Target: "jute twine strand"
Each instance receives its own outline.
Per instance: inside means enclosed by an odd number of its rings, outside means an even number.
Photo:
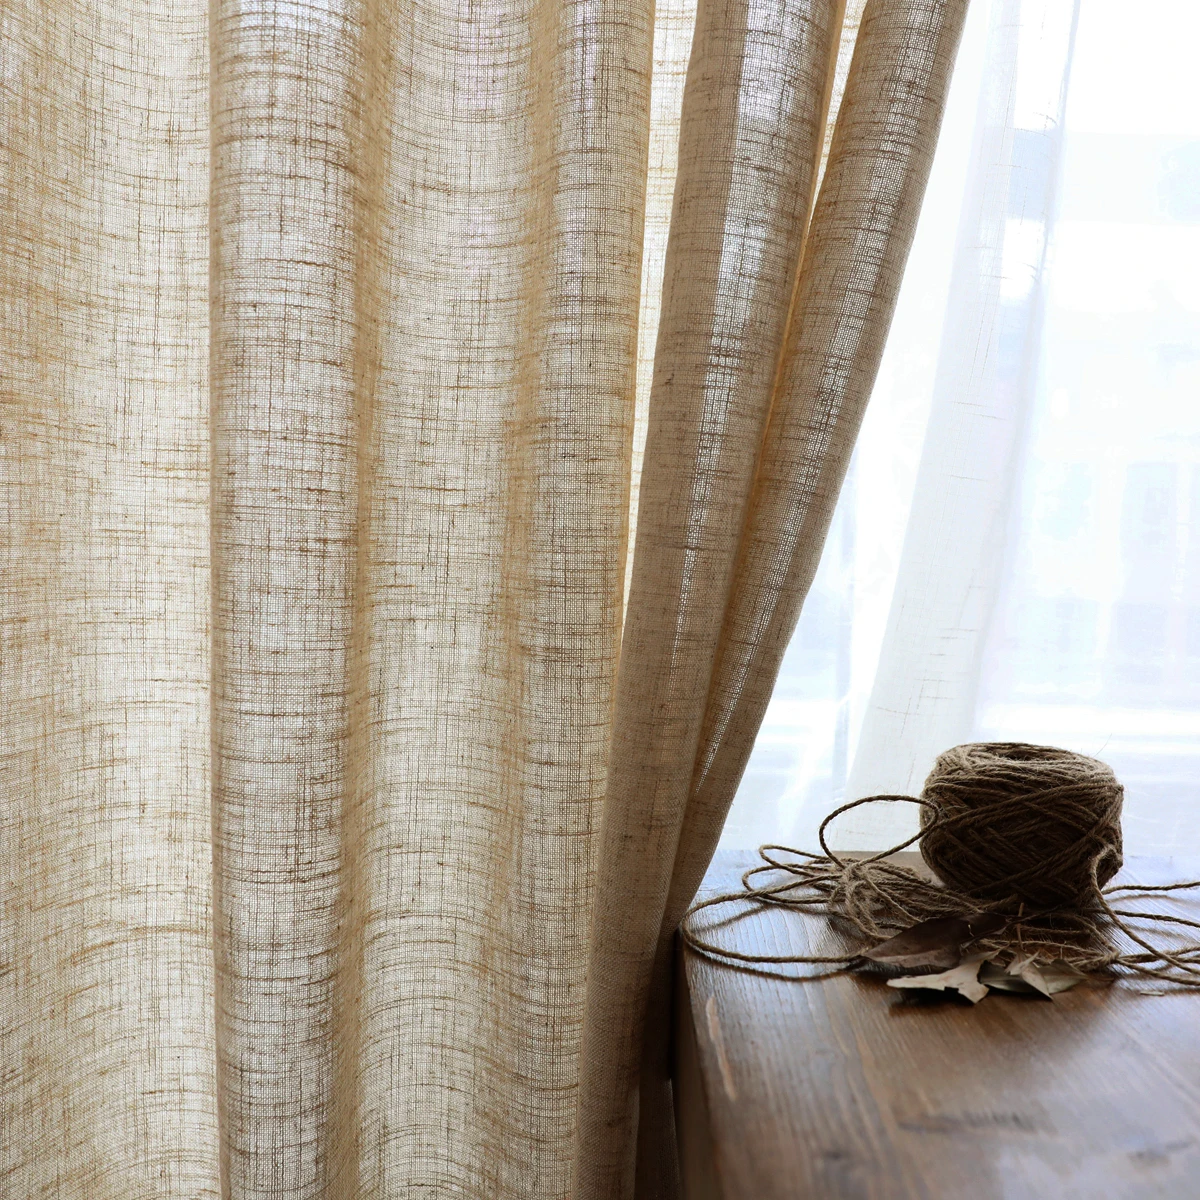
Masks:
[[[920,796],[874,795],[843,804],[825,817],[818,832],[821,854],[771,844],[759,848],[763,862],[742,874],[742,889],[700,900],[690,908],[680,931],[687,946],[716,958],[749,964],[851,964],[868,948],[919,922],[933,918],[994,913],[1006,918],[1002,930],[974,942],[973,949],[990,954],[1033,952],[1042,961],[1061,958],[1083,972],[1100,975],[1116,968],[1182,985],[1200,988],[1200,940],[1166,948],[1130,925],[1129,921],[1200,930],[1200,921],[1164,913],[1116,907],[1124,901],[1200,887],[1200,879],[1167,885],[1108,885],[1122,865],[1121,825],[1122,787],[1106,763],[1061,749],[1020,743],[977,743],[956,747],[939,756]],[[838,955],[764,955],[747,953],[711,943],[695,931],[691,918],[699,911],[738,900],[820,912],[838,919],[863,940],[862,949]],[[921,829],[910,838],[870,857],[846,858],[829,849],[825,834],[832,821],[857,807],[877,803],[911,803],[921,807]],[[886,859],[916,844],[937,881]],[[1118,949],[1121,935],[1137,949]]]

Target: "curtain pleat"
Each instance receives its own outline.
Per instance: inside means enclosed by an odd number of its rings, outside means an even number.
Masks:
[[[50,4],[13,0],[0,14],[0,1193],[12,1197],[214,1196],[217,1188],[210,907],[207,402],[208,144],[207,4],[182,0],[165,10],[73,0]]]
[[[217,977],[217,1042],[223,1184],[235,1197],[318,1197],[327,1193],[335,1027],[342,805],[348,783],[360,489],[358,446],[373,353],[368,309],[376,211],[366,202],[374,147],[356,126],[365,95],[364,46],[373,32],[355,10],[309,6],[284,9],[225,0],[212,8],[212,252],[211,325],[213,630],[213,844]]]
[[[592,880],[591,842],[603,793],[623,586],[644,197],[651,24],[642,4],[585,1],[508,6],[384,5],[341,13],[298,7],[288,20],[231,2],[214,20],[214,694],[221,1087],[227,1184],[234,1195],[565,1195],[569,1165]]]
[[[632,1184],[629,1144],[637,1125],[637,1082],[650,950],[657,942],[702,716],[695,699],[706,692],[784,333],[822,144],[831,62],[836,45],[835,4],[803,0],[766,4],[750,0],[706,0],[699,5],[682,112],[678,172],[667,252],[629,602],[625,623],[598,875],[582,1079],[577,1194],[597,1197],[627,1194]]]
[[[621,611],[634,386],[652,27],[644,7],[621,0],[455,7],[431,5],[389,15],[395,97],[389,137],[390,168],[382,235],[387,250],[371,462],[365,759],[355,817],[352,932],[361,961],[361,990],[353,997],[357,1042],[354,1195],[554,1196],[567,1194],[592,880],[592,848],[603,792]]]
[[[643,257],[638,332],[638,366],[633,451],[630,473],[630,520],[626,568],[626,596],[632,571],[638,504],[662,297],[663,276],[678,162],[680,114],[696,18],[696,0],[656,0],[646,197],[643,225]]]
[[[701,881],[766,708],[780,664],[815,573],[841,485],[879,365],[930,168],[966,7],[966,0],[909,0],[902,4],[867,4],[809,237],[785,357],[755,479],[748,520],[742,535],[732,602],[728,606],[707,701],[684,826],[687,833],[676,860],[665,923],[672,931]]]
[[[702,269],[705,243],[724,254],[753,242],[748,230],[722,236],[690,242],[689,183],[735,158],[715,133],[721,123],[705,113],[703,143],[689,150],[690,119],[722,87],[703,83],[706,8],[701,6],[683,114],[680,159],[638,520],[638,535],[614,721],[614,745],[598,864],[598,903],[584,1040],[580,1177],[596,1196],[630,1194],[634,1186],[633,1128],[653,1128],[636,1153],[638,1195],[670,1194],[670,1171],[661,1169],[663,1130],[670,1127],[666,1037],[672,936],[712,854],[816,565],[883,347],[935,143],[967,0],[883,0],[866,6],[799,275],[794,257],[776,295],[777,327],[740,326],[761,363],[784,336],[792,281],[797,280],[778,374],[738,376],[738,355],[719,316],[705,323],[681,280]],[[789,217],[797,249],[804,223],[798,180],[787,216],[753,191],[744,212],[747,222]],[[713,312],[747,312],[738,273],[711,281]],[[755,186],[788,157],[774,148],[755,156]],[[830,37],[824,34],[809,71],[830,70]],[[823,81],[808,93],[814,123],[823,109]],[[678,348],[670,338],[677,319],[693,344]],[[723,58],[734,81],[749,57]],[[762,258],[752,274],[760,283],[773,275]],[[734,85],[734,109],[753,89]],[[718,23],[726,35],[738,25],[724,16]]]

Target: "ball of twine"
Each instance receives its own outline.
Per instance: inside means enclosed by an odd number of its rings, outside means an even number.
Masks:
[[[1070,906],[1083,910],[1096,907],[1097,895],[1122,867],[1121,813],[1124,789],[1106,763],[1058,748],[1019,743],[982,743],[958,746],[940,755],[922,790],[920,853],[944,885],[979,900],[994,903],[1023,903],[1034,910]]]
[[[692,905],[681,927],[682,940],[696,950],[728,961],[750,964],[848,964],[860,961],[864,949],[922,921],[949,916],[998,915],[1005,920],[999,932],[976,940],[975,948],[989,954],[1029,953],[1046,960],[1060,958],[1086,973],[1117,968],[1200,988],[1200,942],[1162,946],[1145,933],[1145,926],[1198,929],[1200,922],[1155,911],[1119,908],[1114,904],[1200,886],[1200,880],[1155,887],[1135,885],[1108,886],[1122,865],[1121,811],[1124,790],[1110,768],[1099,760],[1054,747],[1017,743],[981,743],[958,746],[940,755],[919,797],[896,795],[869,796],[843,805],[824,818],[818,833],[822,854],[774,845],[760,847],[762,862],[742,875],[742,890],[709,897]],[[740,900],[823,912],[863,938],[864,946],[841,955],[756,955],[713,944],[700,935],[690,918],[701,909]],[[836,818],[860,805],[899,802],[921,807],[920,832],[875,855],[847,857],[830,850],[825,831]],[[916,843],[935,880],[889,858]]]

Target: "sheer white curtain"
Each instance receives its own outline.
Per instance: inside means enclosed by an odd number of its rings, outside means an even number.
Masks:
[[[1187,48],[1200,30],[1200,11],[1183,2],[1165,4],[1155,22],[1129,23],[1127,7],[1112,0],[982,0],[972,6],[928,193],[884,363],[826,551],[724,835],[726,846],[779,838],[809,843],[821,816],[844,797],[917,789],[938,750],[969,738],[1017,738],[1058,743],[1109,760],[1126,783],[1126,843],[1134,853],[1187,850],[1200,783],[1200,431],[1194,398],[1200,366],[1200,124]],[[846,818],[833,841],[847,847],[884,845],[907,830],[910,815],[882,808]]]

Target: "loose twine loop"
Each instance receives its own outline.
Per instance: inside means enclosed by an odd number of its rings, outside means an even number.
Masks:
[[[973,943],[983,953],[1033,952],[1041,959],[1062,959],[1081,971],[1095,975],[1116,968],[1187,986],[1200,987],[1200,940],[1165,948],[1130,926],[1129,920],[1200,930],[1199,920],[1114,906],[1137,898],[1200,887],[1200,879],[1161,886],[1107,885],[1122,866],[1121,811],[1124,789],[1106,763],[1061,749],[1020,743],[975,743],[956,747],[940,755],[919,796],[887,795],[866,797],[840,806],[823,819],[818,835],[822,855],[772,844],[759,848],[763,863],[743,873],[742,889],[693,903],[680,929],[684,942],[695,950],[717,958],[750,964],[849,964],[861,958],[861,950],[839,955],[755,955],[712,944],[696,933],[689,918],[704,909],[740,900],[822,912],[843,922],[864,939],[863,950],[919,922],[940,917],[998,914],[1006,920],[1002,930]],[[837,817],[860,806],[878,802],[918,804],[921,809],[921,830],[907,840],[869,857],[845,858],[828,848],[825,831]],[[935,881],[887,858],[917,843]],[[1121,934],[1139,950],[1119,950],[1116,944]],[[768,883],[755,882],[764,873],[774,876]]]

